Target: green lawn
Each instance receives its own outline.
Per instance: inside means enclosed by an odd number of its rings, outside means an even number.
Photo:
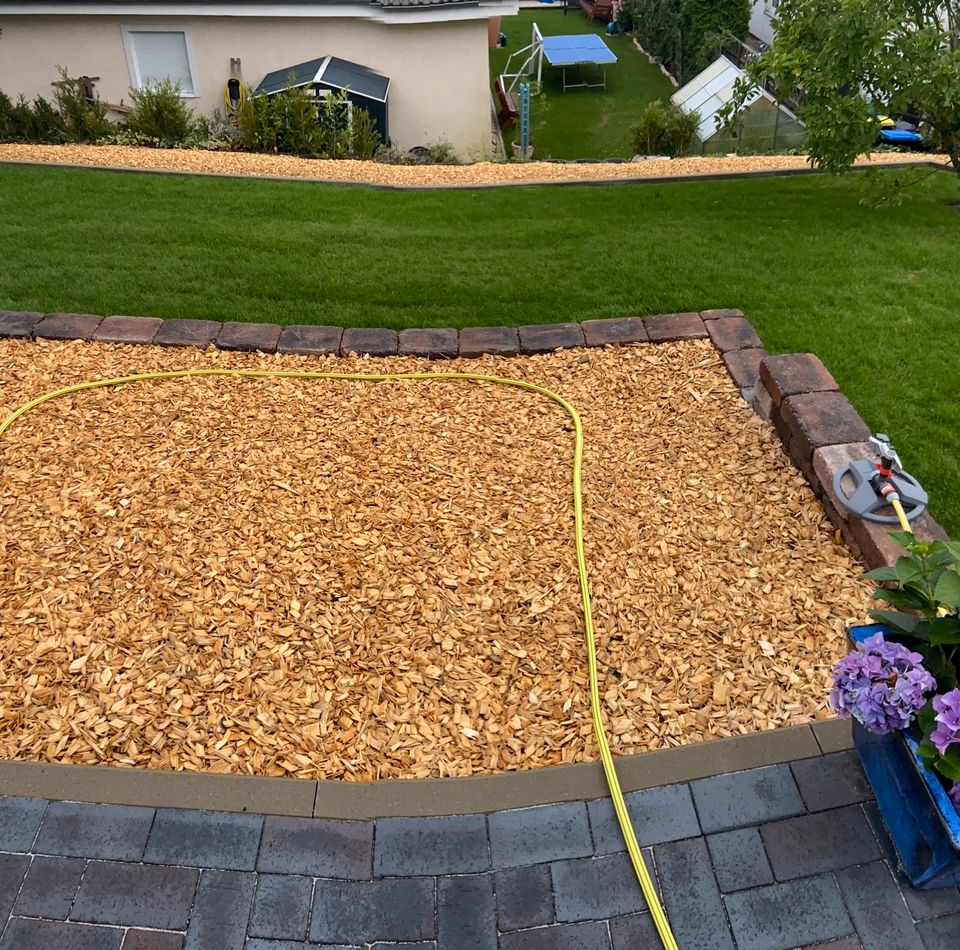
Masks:
[[[860,207],[856,178],[811,177],[630,186],[400,192],[288,182],[181,177],[0,165],[0,308],[394,327],[522,324],[739,306],[745,310],[771,352],[813,351],[823,359],[872,428],[890,432],[906,463],[928,485],[937,517],[960,536],[960,214],[948,204],[960,202],[960,183],[944,172],[907,191],[900,210],[876,211]]]
[[[630,131],[646,104],[655,99],[669,97],[674,90],[657,67],[649,64],[645,56],[638,52],[629,35],[606,36],[606,23],[587,24],[584,12],[571,10],[565,16],[561,10],[545,5],[543,9],[525,9],[515,16],[502,18],[501,28],[508,38],[507,48],[491,50],[491,81],[504,70],[509,54],[531,44],[531,24],[537,23],[544,36],[595,32],[603,37],[618,58],[618,63],[607,67],[607,89],[562,89],[561,72],[544,64],[542,91],[531,98],[531,139],[535,147],[535,157],[556,159],[630,157],[634,154]],[[518,136],[516,127],[503,133],[509,155],[510,140]],[[575,71],[568,71],[568,82],[575,82]],[[519,56],[511,69],[518,67]]]

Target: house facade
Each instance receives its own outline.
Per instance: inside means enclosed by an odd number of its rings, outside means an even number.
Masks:
[[[52,98],[59,65],[72,77],[91,76],[98,96],[107,103],[129,104],[129,90],[168,77],[179,82],[187,103],[199,114],[222,108],[228,80],[238,77],[251,92],[268,74],[295,64],[333,56],[389,78],[389,137],[403,150],[448,141],[464,159],[489,156],[491,149],[491,117],[488,54],[488,19],[517,12],[518,0],[290,0],[282,2],[195,0],[131,2],[100,2],[96,0],[27,0],[11,4],[0,0],[0,89],[11,96]]]

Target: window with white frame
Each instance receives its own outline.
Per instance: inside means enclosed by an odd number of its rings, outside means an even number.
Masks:
[[[123,27],[124,43],[132,84],[136,88],[144,88],[158,83],[166,79],[179,84],[181,95],[194,98],[199,95],[192,53],[186,29],[168,26],[137,26]]]

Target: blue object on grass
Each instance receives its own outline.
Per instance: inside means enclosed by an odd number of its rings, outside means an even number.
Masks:
[[[584,34],[564,36],[544,36],[542,41],[544,55],[551,66],[602,65],[616,63],[618,58],[607,46],[602,38],[595,34]]]
[[[899,129],[882,129],[880,135],[881,141],[890,144],[920,144],[922,141],[920,134],[914,131]]]
[[[855,746],[873,790],[885,825],[895,846],[901,867],[916,888],[923,890],[956,886],[960,881],[960,818],[938,776],[927,767],[919,754],[917,740],[905,733],[878,735],[871,733],[855,722],[853,729]],[[848,633],[855,645],[876,633],[890,633],[883,624],[854,626]]]

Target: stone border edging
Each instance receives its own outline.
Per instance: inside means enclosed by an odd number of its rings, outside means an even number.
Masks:
[[[426,817],[482,813],[606,797],[608,792],[600,762],[548,767],[529,771],[439,779],[392,779],[361,783],[339,781],[160,771],[110,766],[67,765],[26,761],[0,761],[0,795],[53,800],[340,819],[373,819],[391,817]],[[837,718],[802,725],[616,758],[617,769],[624,793],[824,755],[852,748],[850,723]]]
[[[678,175],[644,176],[625,178],[572,179],[552,181],[526,181],[424,185],[396,183],[392,184],[351,180],[275,175],[261,175],[181,169],[145,168],[114,165],[95,165],[72,162],[54,162],[19,159],[0,159],[1,165],[40,166],[157,175],[166,175],[282,182],[298,182],[317,185],[334,185],[392,191],[489,190],[516,188],[587,187],[621,185],[666,184],[678,182],[724,181],[742,179],[757,179],[812,175],[831,174],[815,167],[779,169],[767,169]],[[951,165],[927,160],[895,162],[871,166],[854,167],[852,171],[862,171],[869,167],[900,169],[904,168],[927,167],[951,172]],[[582,160],[551,161],[550,164],[586,165]],[[618,160],[615,164],[632,164],[627,160]],[[612,164],[605,161],[598,161],[594,164]]]
[[[80,314],[0,311],[0,338],[74,340],[285,353],[304,355],[409,355],[434,359],[546,353],[562,348],[709,338],[743,397],[779,434],[786,454],[808,480],[832,522],[869,568],[893,562],[899,552],[882,526],[848,517],[832,498],[832,474],[851,459],[872,455],[866,426],[818,358],[811,354],[768,355],[751,324],[737,308],[530,326],[392,330],[373,328],[263,324]],[[332,818],[417,817],[473,813],[603,797],[608,793],[599,762],[460,778],[383,780],[366,783],[178,772],[0,760],[0,795]],[[849,723],[836,719],[617,758],[617,769],[625,792],[823,755],[851,747]],[[927,514],[913,524],[921,538],[947,537]]]

